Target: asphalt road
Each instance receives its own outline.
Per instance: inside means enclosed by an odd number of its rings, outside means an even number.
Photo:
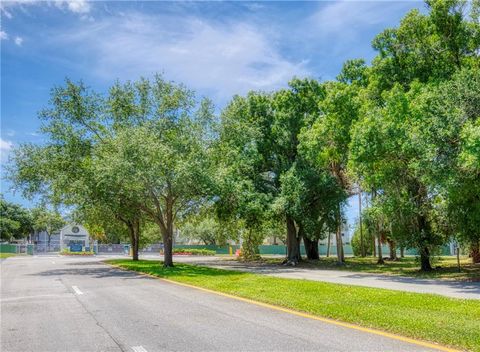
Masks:
[[[98,258],[73,258],[53,256],[13,257],[1,262],[1,351],[133,351],[137,352],[156,351],[425,351],[429,349],[418,345],[302,317],[218,295],[115,269],[100,263]]]

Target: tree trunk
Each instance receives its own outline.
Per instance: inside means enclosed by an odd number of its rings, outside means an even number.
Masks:
[[[384,264],[384,262],[382,250],[382,246],[381,235],[379,231],[378,233],[378,241],[377,245],[378,251],[377,249],[378,255],[378,259],[377,264]]]
[[[138,218],[134,220],[134,242],[132,246],[132,258],[134,261],[138,261],[139,257],[139,247],[140,227],[140,221]]]
[[[396,260],[397,260],[396,247],[396,245],[394,241],[392,240],[388,240],[389,248],[389,259],[393,261]]]
[[[326,257],[329,257],[330,255],[330,250],[331,238],[331,234],[329,231],[328,236],[327,249],[326,253]]]
[[[433,269],[430,262],[430,255],[429,250],[427,247],[423,247],[425,248],[420,249],[420,253],[421,269],[423,271],[429,271],[433,270]]]
[[[361,253],[361,257],[366,257],[366,253],[364,239],[363,231],[362,218],[362,193],[360,188],[359,190],[358,196],[359,204],[359,223],[360,239]]]
[[[241,257],[244,261],[252,261],[260,259],[259,248],[259,244],[255,237],[253,233],[253,230],[250,228],[246,237],[244,237],[244,241],[242,242]]]
[[[431,228],[430,223],[424,215],[420,215],[418,219],[419,232],[422,234],[422,241],[420,245],[420,251],[421,271],[430,271],[433,269],[430,262],[430,252],[427,246],[429,243]]]
[[[307,255],[307,259],[312,260],[319,260],[318,241],[318,239],[310,240],[303,232],[302,235],[306,254]]]
[[[297,231],[294,220],[289,216],[286,217],[287,237],[287,263],[295,265],[301,260],[300,247],[300,242],[297,233]]]
[[[133,262],[134,261],[138,261],[138,241],[139,237],[135,221],[129,221],[126,223],[128,228],[129,233],[132,257]]]
[[[471,243],[470,248],[470,255],[472,259],[472,263],[475,264],[480,263],[480,241],[475,241]]]
[[[400,257],[403,258],[405,257],[405,252],[404,254],[405,250],[405,248],[406,247],[402,246],[400,248]]]
[[[162,232],[163,246],[164,246],[163,251],[164,259],[163,266],[166,267],[173,267],[173,231],[169,231],[172,229],[167,227],[167,231]]]
[[[372,245],[373,249],[372,252],[374,259],[377,255],[376,244],[375,237],[373,237],[372,240]]]
[[[165,226],[165,230],[162,234],[164,245],[164,258],[163,267],[173,267],[173,231],[174,223],[173,225],[174,218],[173,211],[174,200],[170,193],[169,194],[166,200],[166,211],[165,213],[166,217]]]
[[[340,209],[339,207],[337,214],[338,224],[337,226],[336,237],[337,260],[338,264],[343,264],[345,261],[343,247],[342,235],[341,231],[342,227],[342,221]]]

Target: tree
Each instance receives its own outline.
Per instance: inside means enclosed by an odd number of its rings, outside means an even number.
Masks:
[[[48,243],[47,245],[50,249],[51,237],[53,234],[57,233],[65,226],[66,222],[61,215],[57,210],[50,210],[44,206],[40,206],[32,209],[31,211],[33,224],[33,229],[37,232],[45,232],[48,238]]]
[[[18,205],[7,201],[0,195],[0,239],[3,241],[9,241],[13,239],[23,239],[31,233],[33,225],[31,215],[29,211]]]
[[[255,259],[258,255],[258,245],[263,241],[262,223],[268,219],[269,206],[273,199],[273,174],[269,173],[268,155],[270,155],[271,143],[270,133],[272,118],[269,95],[251,92],[245,97],[236,96],[222,112],[219,127],[219,138],[214,147],[215,172],[214,177],[215,192],[214,205],[216,216],[223,223],[233,224],[239,230],[242,243],[242,255],[244,259]]]
[[[372,244],[376,240],[372,232],[369,228],[365,223],[362,225],[362,236],[360,234],[360,226],[358,222],[355,227],[351,242],[353,253],[356,256],[368,256],[373,254],[373,248]],[[362,253],[362,238],[363,235],[363,240],[364,252]]]
[[[182,239],[194,241],[200,241],[207,245],[225,245],[228,239],[233,239],[236,237],[234,233],[230,233],[231,227],[224,222],[220,222],[216,218],[212,207],[208,206],[197,213],[187,217],[178,225],[177,225],[180,231],[180,236]]]
[[[300,243],[302,239],[306,244],[307,256],[313,259],[318,259],[318,238],[323,237],[322,224],[326,219],[322,215],[319,203],[322,190],[318,188],[315,180],[320,181],[322,176],[317,174],[312,165],[299,152],[301,133],[303,129],[310,128],[321,112],[319,103],[325,96],[325,88],[316,81],[311,79],[293,79],[289,84],[289,89],[280,90],[273,95],[272,103],[273,111],[273,121],[271,129],[272,147],[272,155],[268,157],[272,162],[270,172],[274,175],[273,184],[278,199],[276,208],[280,210],[279,204],[283,205],[282,213],[285,219],[287,234],[286,238],[288,259],[287,263],[295,264],[301,259],[300,250]],[[298,204],[304,200],[310,205],[310,209],[303,208],[303,212]],[[314,224],[319,225],[317,230]]]
[[[357,174],[362,183],[362,188],[378,194],[381,200],[380,204],[384,204],[386,199],[397,204],[398,217],[409,220],[402,222],[409,229],[401,232],[410,234],[407,242],[420,252],[422,270],[431,270],[430,257],[434,247],[442,243],[443,239],[440,234],[432,232],[432,199],[427,178],[431,169],[431,163],[423,163],[427,146],[424,139],[416,133],[425,125],[425,120],[413,112],[411,103],[419,92],[414,89],[406,94],[398,84],[391,91],[384,95],[385,106],[381,108],[370,107],[366,110],[364,118],[355,125],[352,135],[350,158],[351,169]],[[380,228],[385,228],[388,224],[384,220],[379,226],[378,240],[382,239]],[[389,214],[383,210],[378,214]],[[382,215],[382,219],[386,220],[389,218]]]
[[[430,1],[425,2],[429,11],[426,15],[415,9],[409,12],[402,20],[398,28],[390,28],[377,35],[372,43],[373,48],[379,53],[373,62],[372,71],[375,88],[380,95],[382,91],[391,89],[396,82],[400,84],[407,89],[413,81],[417,80],[423,83],[449,79],[456,71],[462,67],[478,66],[479,29],[478,14],[479,2],[475,1],[468,3],[462,0]]]
[[[450,170],[457,169],[450,160],[457,160],[460,135],[454,116],[460,104],[445,104],[446,95],[457,96],[458,88],[447,82],[453,79],[461,69],[475,70],[479,66],[478,52],[479,44],[478,1],[467,5],[464,1],[426,1],[430,13],[422,14],[416,9],[406,15],[398,28],[388,29],[378,35],[373,42],[373,47],[379,52],[368,71],[368,84],[361,95],[363,100],[359,118],[352,131],[352,140],[350,148],[350,168],[357,179],[370,192],[375,192],[378,196],[376,202],[380,207],[383,221],[388,234],[387,238],[418,249],[423,270],[431,270],[430,257],[433,249],[446,240],[446,234],[435,230],[436,202],[449,184],[453,184]],[[472,86],[465,85],[463,101],[475,101]],[[444,96],[436,102],[431,97],[441,91]],[[445,199],[455,199],[444,194]],[[382,235],[378,232],[377,237],[381,239]]]
[[[425,128],[418,138],[422,138],[428,147],[423,154],[437,161],[429,168],[430,172],[428,180],[440,205],[445,208],[438,214],[443,214],[447,218],[437,220],[450,226],[440,226],[440,232],[443,228],[449,236],[456,235],[464,242],[470,246],[473,261],[480,261],[479,245],[480,237],[480,200],[478,196],[480,188],[479,136],[480,86],[480,72],[476,69],[463,69],[454,75],[451,80],[444,82],[437,86],[425,86],[415,101],[415,115],[424,116]],[[429,164],[430,160],[426,159],[422,163]]]
[[[22,145],[13,152],[13,164],[9,172],[9,177],[13,184],[29,199],[38,194],[47,202],[57,205],[62,204],[77,208],[78,212],[96,210],[104,216],[104,221],[109,220],[119,221],[128,227],[133,249],[133,258],[138,260],[138,209],[128,195],[120,193],[118,188],[99,179],[98,168],[99,159],[95,157],[95,149],[102,143],[110,138],[120,128],[125,124],[125,118],[113,114],[104,97],[92,91],[81,82],[76,84],[67,79],[65,86],[52,88],[50,105],[38,114],[42,122],[41,132],[45,135],[47,142],[41,146],[30,144]]]
[[[164,248],[164,267],[173,266],[172,250],[174,225],[178,218],[195,209],[209,193],[207,190],[209,162],[208,154],[209,140],[209,122],[213,117],[212,106],[207,100],[198,106],[192,92],[181,85],[166,81],[159,75],[151,82],[143,80],[135,85],[114,86],[115,97],[110,104],[122,126],[116,129],[115,134],[101,143],[95,151],[98,161],[98,175],[101,183],[115,186],[119,194],[125,195],[153,222],[157,225],[162,236]],[[124,97],[128,98],[120,104],[119,101]],[[134,119],[134,123],[127,122]]]
[[[235,97],[223,112],[220,129],[220,140],[218,146],[219,163],[220,174],[230,176],[219,182],[223,191],[217,203],[222,213],[242,219],[247,227],[246,236],[255,238],[256,243],[260,243],[262,238],[261,234],[262,224],[273,217],[285,222],[288,263],[296,264],[300,259],[300,243],[302,239],[299,219],[294,217],[294,212],[289,210],[290,203],[281,201],[283,184],[288,179],[283,176],[294,168],[297,161],[299,140],[298,136],[302,128],[310,125],[319,114],[318,103],[323,95],[323,88],[316,81],[308,79],[293,79],[289,84],[289,88],[269,94],[251,92],[245,97]]]
[[[282,186],[280,194],[276,201],[276,207],[287,213],[294,219],[298,229],[299,237],[303,240],[307,257],[310,260],[319,260],[318,246],[318,242],[326,236],[330,232],[335,230],[335,224],[336,214],[334,210],[343,196],[343,194],[336,186],[336,181],[330,174],[316,168],[307,161],[299,157],[297,162],[291,168],[281,176],[281,184]]]
[[[329,82],[325,83],[326,97],[320,102],[321,115],[313,124],[311,129],[304,129],[300,137],[301,143],[300,147],[306,159],[315,164],[319,170],[329,173],[335,180],[335,190],[330,193],[337,197],[337,203],[334,209],[335,215],[336,231],[337,256],[339,264],[344,262],[343,244],[341,235],[342,219],[342,207],[351,191],[351,183],[348,178],[347,172],[348,152],[350,140],[350,131],[352,124],[358,119],[359,103],[358,96],[360,84],[355,81],[351,84],[335,82]]]

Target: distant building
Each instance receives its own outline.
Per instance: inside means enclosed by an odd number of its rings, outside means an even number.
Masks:
[[[83,226],[78,224],[73,223],[67,225],[60,230],[60,250],[67,249],[71,247],[69,246],[76,245],[81,245],[84,250],[89,249],[90,245],[90,237],[88,232]]]

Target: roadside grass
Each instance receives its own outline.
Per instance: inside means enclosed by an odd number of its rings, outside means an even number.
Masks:
[[[163,268],[160,261],[141,260],[137,262],[121,259],[119,260],[109,260],[105,262],[123,268],[205,288],[320,316],[382,330],[410,337],[434,342],[471,351],[480,352],[480,301],[455,299],[429,294],[412,293],[390,290],[343,285],[311,281],[276,278],[255,274],[183,264],[178,264],[173,268]]]
[[[18,255],[19,254],[13,253],[8,253],[0,252],[0,259],[2,259]]]
[[[317,261],[313,261],[305,260],[299,264],[299,267],[304,267],[322,269],[342,270],[347,271],[362,272],[389,275],[396,275],[420,278],[465,281],[480,281],[480,265],[474,265],[468,257],[461,257],[461,271],[458,270],[456,257],[445,256],[435,258],[432,265],[435,269],[429,272],[423,272],[419,270],[420,265],[418,261],[415,257],[408,257],[402,258],[396,261],[390,261],[386,260],[384,265],[377,264],[377,258],[369,257],[362,258],[360,257],[345,257],[345,265],[338,265],[335,256],[331,257],[322,257]],[[263,262],[273,264],[280,264],[284,258],[264,258]]]

